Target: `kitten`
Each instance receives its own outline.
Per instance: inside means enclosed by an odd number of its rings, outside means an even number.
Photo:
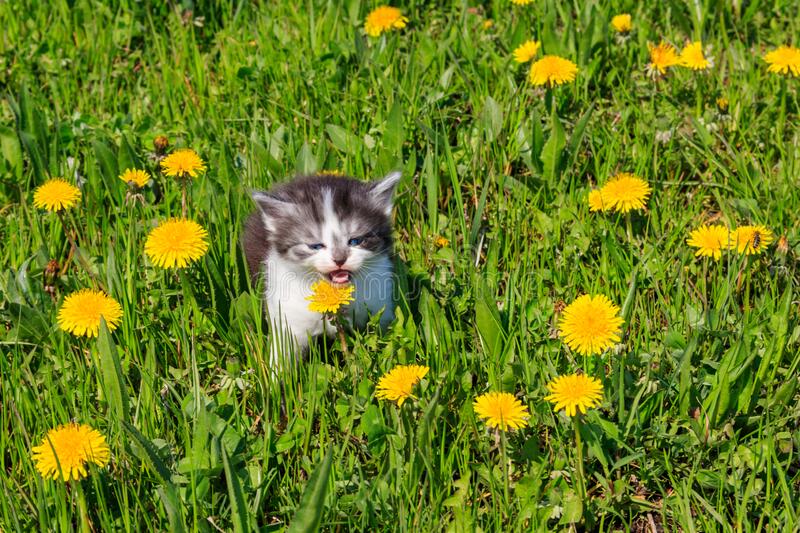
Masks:
[[[264,291],[271,328],[271,358],[274,366],[279,365],[291,355],[300,353],[307,347],[309,338],[325,333],[332,336],[336,328],[320,314],[309,310],[307,298],[311,293],[311,285],[322,278],[336,285],[352,283],[354,287],[354,301],[344,308],[343,316],[354,327],[363,327],[371,316],[381,313],[380,326],[387,327],[393,319],[393,279],[391,221],[393,192],[401,176],[399,172],[393,172],[380,181],[367,183],[350,178],[327,175],[301,177],[265,192],[256,191],[251,194],[259,209],[247,219],[242,241],[253,284],[261,276],[265,276]]]

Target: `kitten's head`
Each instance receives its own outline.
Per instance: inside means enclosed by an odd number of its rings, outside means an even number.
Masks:
[[[284,258],[316,272],[336,284],[349,283],[352,275],[392,249],[391,218],[393,193],[401,175],[394,171],[380,181],[367,183],[350,178],[327,175],[320,175],[300,178],[265,192],[254,192],[252,196],[259,207],[271,250]]]

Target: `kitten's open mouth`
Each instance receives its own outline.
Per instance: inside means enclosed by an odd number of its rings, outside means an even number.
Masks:
[[[327,274],[330,281],[335,284],[348,284],[351,280],[351,273],[346,270],[341,269],[332,271]]]

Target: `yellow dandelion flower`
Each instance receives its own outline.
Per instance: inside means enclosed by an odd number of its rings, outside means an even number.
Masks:
[[[526,63],[535,57],[541,45],[539,41],[529,40],[524,43],[515,49],[513,53],[515,61],[518,63]]]
[[[473,406],[474,411],[481,419],[485,420],[488,427],[495,428],[505,431],[509,429],[519,429],[527,426],[529,415],[528,408],[512,394],[499,392],[489,392],[477,397],[474,401]]]
[[[79,189],[62,178],[53,178],[34,190],[34,207],[41,208],[55,212],[72,207],[81,197],[81,193]]]
[[[77,336],[97,337],[99,330],[101,317],[105,319],[109,331],[115,330],[119,324],[123,313],[120,304],[113,298],[100,291],[89,289],[82,289],[65,297],[57,317],[57,321],[61,329]]]
[[[588,196],[588,201],[590,212],[605,211],[611,209],[611,205],[605,200],[602,189],[593,189]]]
[[[673,66],[678,65],[680,61],[675,49],[672,45],[662,42],[658,46],[648,45],[650,57],[650,62],[647,66],[647,70],[650,75],[654,75],[658,73],[662,75],[665,74],[667,69]]]
[[[145,187],[150,179],[150,175],[146,171],[138,169],[126,169],[119,177],[123,182],[130,184],[132,183],[135,187],[140,188]]]
[[[574,80],[578,71],[577,65],[571,61],[554,55],[546,55],[532,65],[529,78],[532,84],[537,85],[550,85],[548,86],[560,85]]]
[[[512,3],[516,5],[528,5],[534,2],[532,1],[534,0],[511,0]]]
[[[207,252],[209,245],[207,241],[208,233],[202,226],[191,220],[174,218],[160,224],[149,233],[145,243],[145,253],[154,265],[164,268],[182,268],[199,259]]]
[[[720,97],[716,99],[716,104],[718,108],[721,112],[726,112],[729,106],[729,100],[724,97]]]
[[[686,45],[680,54],[679,59],[682,66],[695,70],[702,70],[707,69],[711,66],[711,62],[704,56],[701,42],[697,41]]]
[[[730,247],[741,254],[749,255],[760,254],[770,244],[774,241],[774,236],[771,230],[762,225],[741,226],[730,233]]]
[[[769,64],[768,71],[774,73],[787,74],[791,73],[794,76],[800,76],[800,49],[792,46],[781,46],[776,49],[764,55],[763,59]]]
[[[722,225],[704,225],[692,231],[686,243],[690,246],[698,248],[694,255],[701,256],[712,257],[716,260],[720,259],[723,251],[729,247],[730,235],[729,229]]]
[[[397,402],[397,406],[401,406],[407,398],[415,398],[412,393],[412,387],[420,381],[429,371],[429,367],[417,365],[400,365],[395,367],[380,378],[376,388],[376,398]]]
[[[611,25],[614,30],[619,33],[627,33],[631,31],[632,27],[632,19],[630,14],[625,13],[623,14],[619,14],[615,16],[611,19]]]
[[[620,340],[621,326],[624,320],[619,316],[620,308],[612,303],[610,299],[603,295],[592,296],[587,294],[579,297],[564,309],[559,324],[559,335],[570,348],[583,355],[592,355],[601,353]]]
[[[194,178],[207,169],[204,162],[200,156],[193,149],[179,149],[170,154],[163,159],[160,164],[162,171],[165,175],[173,177],[185,178],[189,177]]]
[[[408,21],[407,17],[402,16],[402,12],[398,8],[389,6],[380,6],[369,13],[365,20],[364,27],[366,34],[373,37],[377,37],[384,33],[394,29],[401,29],[405,27]]]
[[[602,188],[602,193],[604,201],[608,203],[609,207],[619,212],[626,213],[633,209],[643,209],[650,194],[651,190],[647,182],[636,176],[630,173],[622,172],[611,178]]]
[[[493,27],[494,23],[494,21],[490,19],[486,19],[488,20],[483,21],[482,26],[484,30],[487,30]]]
[[[442,248],[449,246],[450,242],[448,239],[442,236],[437,236],[434,241],[434,243],[437,247]]]
[[[545,397],[546,401],[553,403],[556,411],[564,409],[568,416],[573,416],[579,411],[585,414],[588,409],[595,407],[601,402],[603,394],[603,388],[600,381],[584,374],[574,374],[565,376],[559,376],[546,385],[551,394]]]
[[[32,458],[37,469],[44,478],[56,479],[60,478],[65,481],[78,480],[87,475],[87,463],[93,463],[100,467],[106,466],[110,459],[110,450],[103,435],[88,425],[71,423],[49,430],[41,444],[32,448]]]
[[[307,309],[315,312],[322,313],[336,313],[342,305],[346,305],[354,300],[352,295],[354,288],[352,284],[342,285],[334,285],[324,280],[320,280],[311,285],[312,294],[305,299],[310,302]]]

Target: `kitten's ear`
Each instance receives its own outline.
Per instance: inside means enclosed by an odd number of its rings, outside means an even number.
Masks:
[[[390,217],[393,205],[393,197],[394,191],[402,175],[398,170],[390,173],[382,179],[372,184],[369,191],[375,204],[385,212]]]
[[[291,214],[295,209],[294,204],[280,199],[275,196],[271,195],[267,192],[259,191],[251,191],[251,196],[261,212],[263,222],[268,231],[273,232],[276,230],[275,224],[276,219]]]

